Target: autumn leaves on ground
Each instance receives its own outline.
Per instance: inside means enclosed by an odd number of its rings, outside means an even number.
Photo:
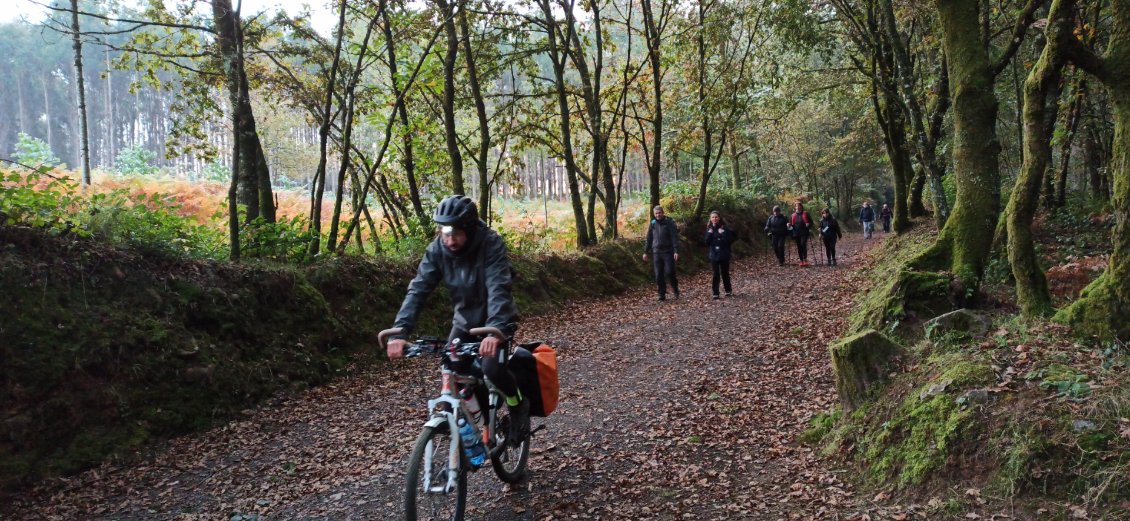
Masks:
[[[733,268],[734,297],[710,300],[709,272],[683,278],[681,299],[656,302],[653,289],[643,287],[613,299],[574,304],[553,314],[524,320],[518,340],[542,339],[558,348],[563,402],[534,441],[529,479],[518,487],[506,487],[487,469],[471,475],[468,518],[487,520],[602,519],[771,519],[793,517],[845,517],[864,508],[842,475],[795,440],[816,412],[827,410],[836,398],[826,345],[842,333],[868,248],[877,242],[849,236],[841,245],[840,266],[779,267],[766,255],[738,261]],[[12,519],[390,519],[399,517],[406,457],[425,417],[424,402],[436,391],[438,372],[433,360],[415,360],[380,365],[370,371],[249,411],[245,418],[209,432],[176,439],[126,467],[105,466],[71,478],[42,485],[5,509]]]

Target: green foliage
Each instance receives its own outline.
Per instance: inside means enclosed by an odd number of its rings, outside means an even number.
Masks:
[[[81,218],[85,228],[95,237],[123,247],[133,248],[146,253],[165,256],[200,258],[216,258],[226,251],[222,233],[212,228],[197,224],[192,218],[179,215],[175,197],[156,193],[149,195],[131,195],[126,189],[91,195]]]
[[[160,168],[152,164],[156,159],[156,154],[141,145],[134,145],[120,151],[115,161],[114,170],[118,175],[130,175],[143,176],[152,175],[160,171]]]
[[[53,153],[48,144],[42,140],[31,136],[20,131],[13,153],[13,158],[18,162],[31,167],[54,167],[62,163]]]
[[[0,225],[21,225],[44,229],[53,234],[73,230],[74,226],[69,213],[78,204],[79,198],[76,194],[77,184],[66,177],[55,177],[46,173],[47,167],[43,171],[24,175],[18,172],[0,170]]]
[[[297,216],[288,220],[281,219],[274,223],[267,223],[261,217],[241,229],[240,238],[244,254],[249,257],[280,262],[299,263],[307,259],[307,255],[312,238],[307,219],[301,216]]]

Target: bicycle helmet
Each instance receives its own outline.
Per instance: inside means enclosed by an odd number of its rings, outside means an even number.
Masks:
[[[452,195],[443,199],[434,211],[433,220],[439,226],[450,226],[465,230],[472,228],[479,220],[476,203],[470,198],[462,195]]]

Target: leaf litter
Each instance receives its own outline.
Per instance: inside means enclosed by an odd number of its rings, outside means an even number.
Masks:
[[[841,266],[778,267],[767,254],[733,263],[734,296],[711,301],[709,272],[682,278],[682,299],[656,302],[653,288],[640,288],[615,298],[572,303],[554,314],[524,320],[518,340],[543,340],[558,349],[562,403],[533,441],[529,478],[518,486],[504,486],[487,467],[469,478],[468,519],[483,520],[658,519],[862,519],[906,516],[899,508],[888,510],[857,496],[843,472],[795,440],[815,414],[829,409],[837,401],[826,345],[844,331],[860,275],[852,273],[867,263],[862,252],[875,242],[848,236],[841,245]],[[425,403],[438,389],[435,360],[413,360],[379,365],[294,396],[281,397],[222,427],[169,441],[124,463],[109,463],[73,477],[44,482],[1,509],[4,519],[241,519],[399,519],[406,458],[426,416]]]

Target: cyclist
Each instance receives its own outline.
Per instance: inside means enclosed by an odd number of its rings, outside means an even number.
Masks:
[[[415,277],[408,286],[407,294],[395,319],[395,327],[403,328],[406,336],[414,329],[419,311],[441,280],[448,289],[454,309],[448,343],[454,339],[469,340],[469,330],[478,327],[495,327],[511,338],[517,328],[517,309],[511,294],[512,273],[505,246],[500,236],[479,219],[476,204],[468,196],[452,195],[442,200],[432,216],[438,230],[436,239],[428,245]],[[513,376],[506,366],[506,340],[489,336],[481,340],[480,356],[483,373],[505,396],[511,416],[510,441],[516,444],[527,438],[529,431],[529,400],[522,398]],[[402,335],[387,342],[387,354],[390,359],[402,358],[407,342]]]

